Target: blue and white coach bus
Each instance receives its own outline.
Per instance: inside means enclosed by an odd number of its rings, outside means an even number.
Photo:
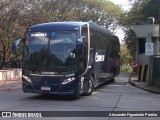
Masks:
[[[99,26],[94,23],[90,22],[52,22],[50,23],[46,23],[34,25],[29,28],[26,33],[23,39],[15,40],[12,46],[13,52],[16,55],[18,51],[18,46],[20,42],[23,43],[22,68],[22,87],[24,92],[46,94],[52,94],[65,95],[78,96],[82,94],[85,95],[91,95],[94,88],[104,83],[109,80],[114,81],[115,77],[119,74],[120,66],[120,45],[118,37],[112,34],[104,28]]]

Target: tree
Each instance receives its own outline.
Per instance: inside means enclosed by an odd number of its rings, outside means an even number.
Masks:
[[[121,48],[120,54],[121,58],[121,65],[127,65],[131,63],[133,58],[133,57],[130,53],[126,45],[125,44],[121,44],[120,48]]]
[[[19,56],[13,56],[11,50],[12,42],[15,40],[23,37],[25,32],[30,25],[47,22],[62,21],[92,21],[97,23],[100,25],[105,26],[105,28],[114,31],[119,23],[118,21],[120,18],[122,12],[120,7],[108,1],[104,0],[1,0],[0,3],[0,54],[1,52],[0,57],[2,59],[2,63],[0,65],[0,69],[1,69],[12,60],[18,57]]]
[[[118,24],[120,23],[118,22],[122,14],[122,11],[120,7],[116,5],[109,1],[101,0],[84,0],[85,2],[84,14],[82,18],[82,20],[87,21],[92,21],[97,23],[98,24],[103,26],[107,29],[112,31],[113,33],[115,29],[116,29]]]
[[[9,0],[7,1],[1,1],[0,4],[0,9],[1,7],[0,12],[1,13],[0,16],[1,20],[0,21],[0,44],[2,56],[1,55],[2,61],[2,62],[0,66],[1,70],[8,62],[9,64],[9,60],[11,55],[11,47],[12,41],[13,39],[18,37],[21,36],[21,33],[19,32],[21,29],[17,23],[17,19],[18,19],[21,13],[20,12],[23,8],[23,7],[20,3],[20,1],[13,0]]]
[[[125,29],[126,27],[125,33],[125,37],[124,41],[128,48],[130,52],[134,57],[135,59],[136,45],[136,37],[135,33],[128,28],[133,25],[147,24],[147,18],[150,17],[154,17],[156,21],[156,23],[158,23],[159,25],[160,20],[160,16],[159,18],[160,13],[159,10],[160,12],[159,4],[160,6],[160,1],[158,0],[144,0],[146,1],[138,0],[131,0],[132,2],[134,1],[133,7],[131,9],[128,13],[126,13],[125,17],[122,19],[121,20],[122,25],[126,26]]]

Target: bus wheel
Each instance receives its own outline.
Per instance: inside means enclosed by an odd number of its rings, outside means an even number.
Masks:
[[[116,72],[116,70],[114,70],[113,73],[113,75],[110,81],[111,82],[115,82]]]
[[[87,86],[86,92],[82,95],[87,96],[88,96],[92,94],[93,90],[93,84],[91,80],[90,80],[86,82]]]
[[[114,81],[115,83],[115,78],[114,77],[109,81],[113,83]]]

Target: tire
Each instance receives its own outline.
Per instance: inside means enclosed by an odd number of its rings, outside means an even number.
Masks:
[[[115,78],[116,74],[115,75],[116,71],[117,70],[114,70],[113,75],[110,81],[110,82],[114,83],[112,82],[115,82]]]
[[[113,83],[115,82],[115,78],[113,78],[109,81]]]
[[[91,80],[87,80],[89,81],[86,81],[86,86],[87,84],[86,92],[82,95],[87,96],[88,96],[92,94],[94,86],[93,88],[93,84]]]

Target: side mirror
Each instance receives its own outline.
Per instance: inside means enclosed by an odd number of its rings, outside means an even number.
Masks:
[[[13,54],[17,54],[18,52],[18,48],[19,44],[22,40],[23,39],[19,39],[15,41],[12,43],[12,52]]]
[[[84,43],[86,37],[84,36],[81,37],[81,38],[77,40],[77,45],[80,45]]]

